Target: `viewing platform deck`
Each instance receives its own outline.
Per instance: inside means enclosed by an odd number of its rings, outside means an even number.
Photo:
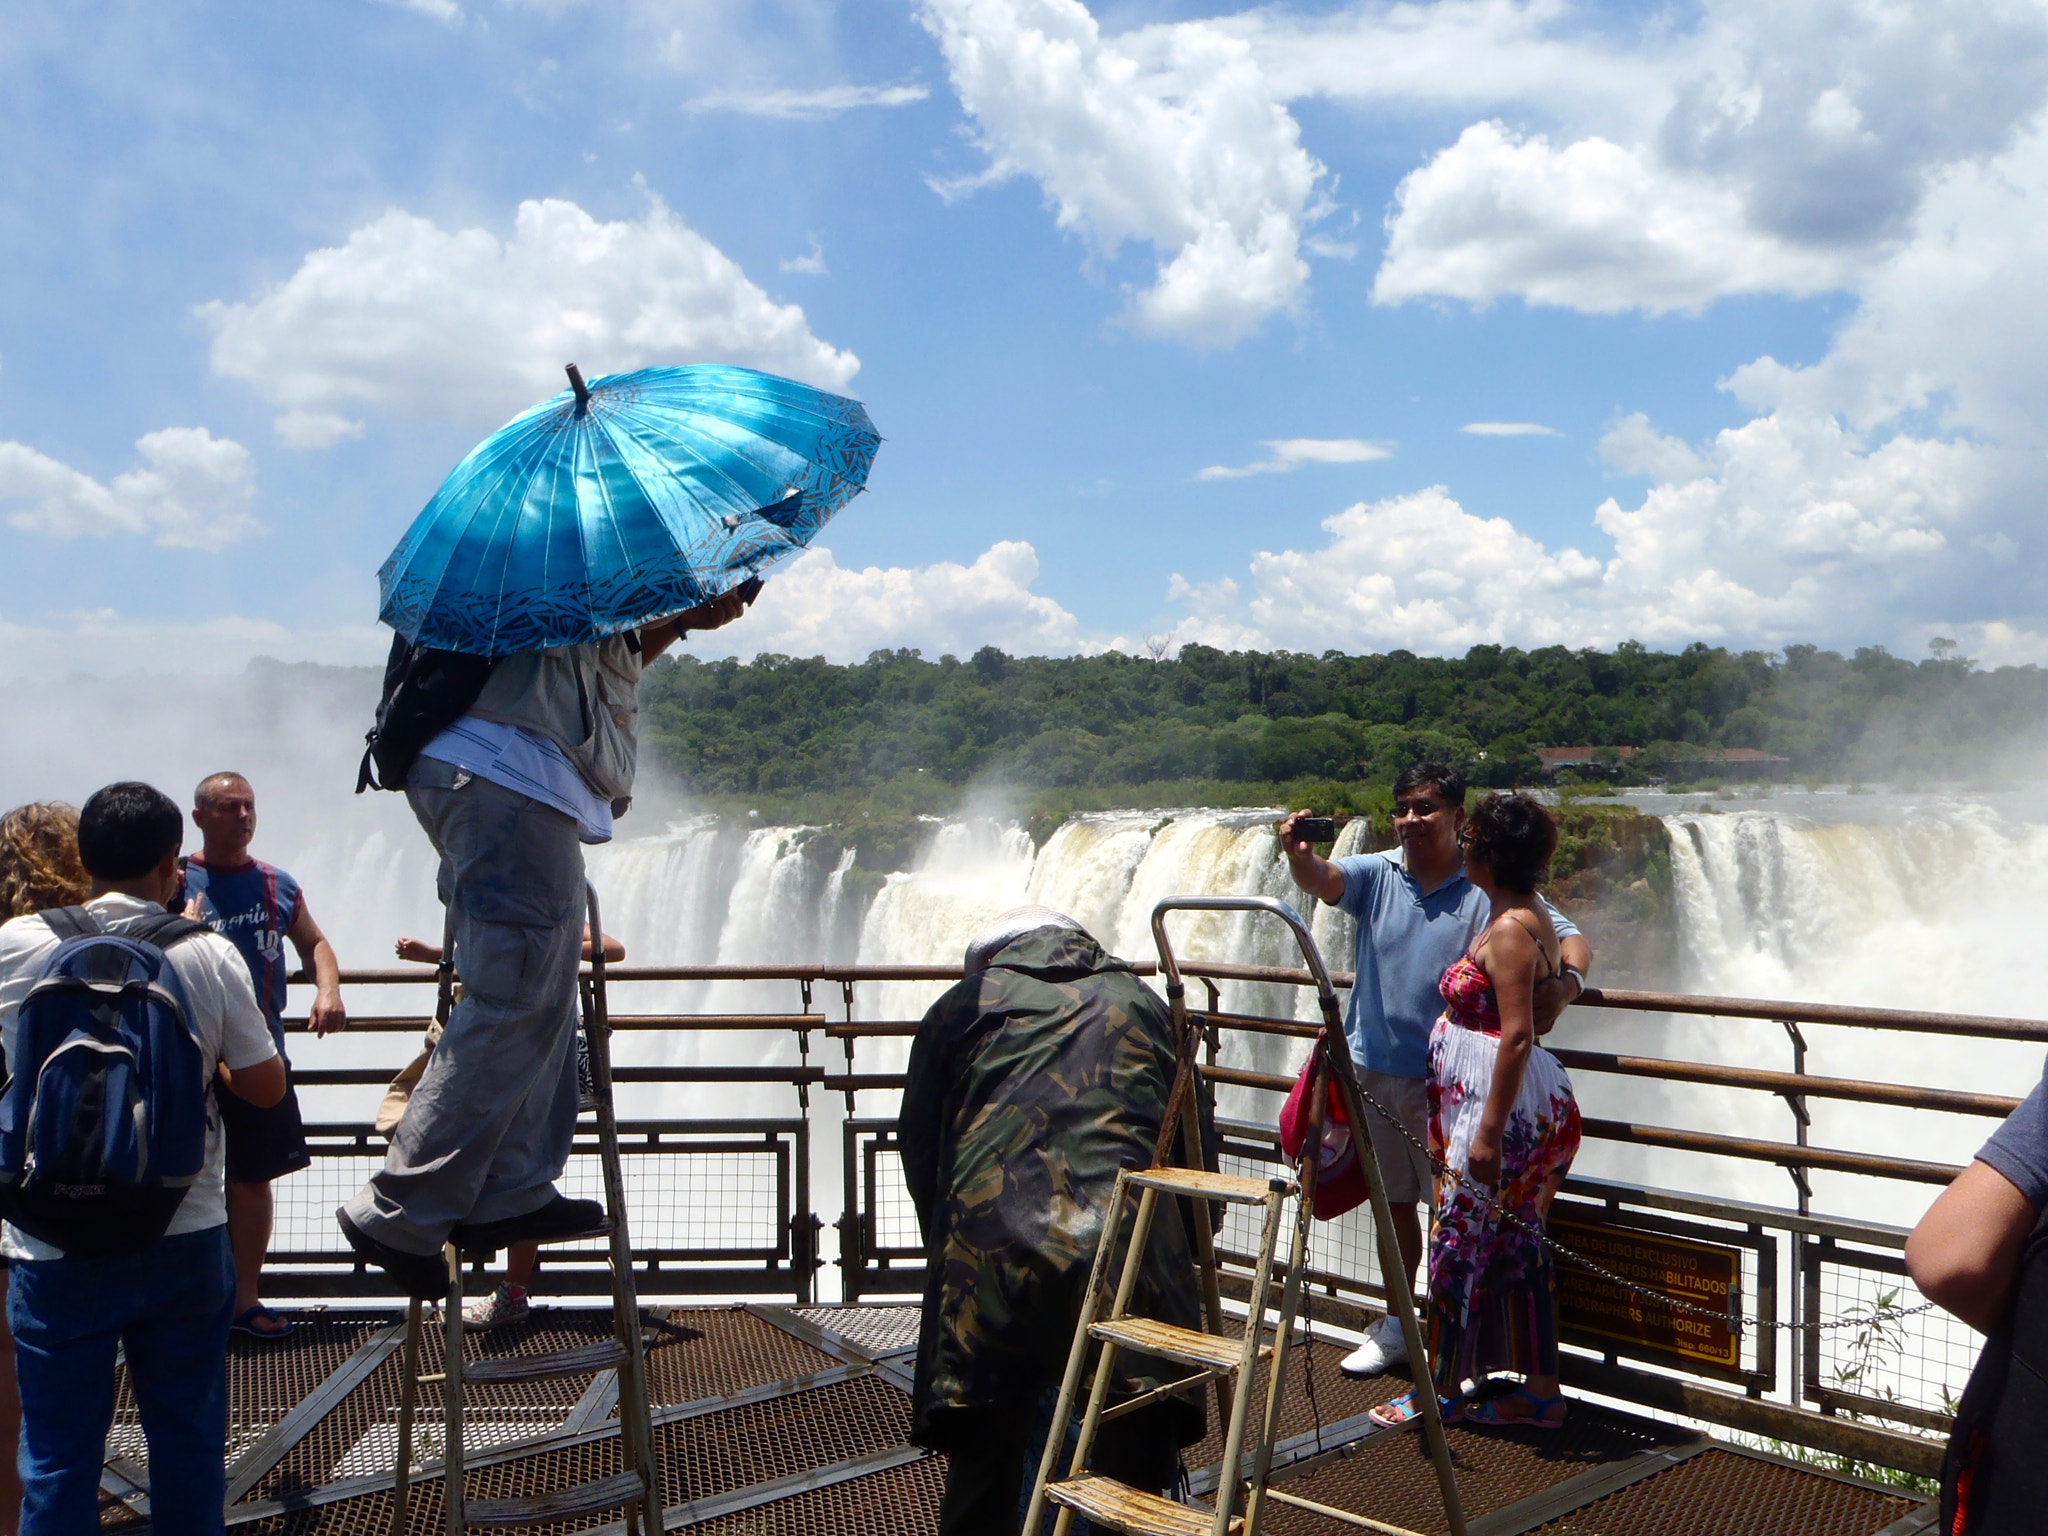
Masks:
[[[756,1304],[648,1310],[646,1340],[667,1530],[730,1536],[923,1536],[936,1531],[945,1461],[907,1444],[917,1313],[910,1305],[800,1306]],[[1451,1444],[1473,1536],[1790,1536],[1919,1536],[1935,1516],[1924,1497],[1730,1445],[1689,1429],[1581,1400],[1559,1432],[1450,1429]],[[393,1310],[334,1310],[304,1314],[295,1335],[277,1345],[236,1338],[231,1355],[228,1528],[246,1536],[389,1536],[401,1321]],[[1364,1413],[1407,1386],[1399,1376],[1353,1381],[1339,1374],[1340,1345],[1318,1338],[1307,1370],[1292,1371],[1276,1483],[1308,1498],[1421,1533],[1444,1529],[1435,1482],[1418,1434],[1374,1428]],[[602,1373],[472,1390],[468,1431],[472,1497],[544,1493],[617,1470],[616,1381]],[[147,1469],[139,1426],[123,1388],[104,1483],[103,1528],[138,1534],[148,1525]],[[469,1337],[474,1359],[533,1353],[610,1336],[609,1314],[585,1307],[537,1308],[529,1321]],[[415,1434],[425,1463],[415,1476],[410,1529],[442,1530],[437,1412],[430,1405]],[[1276,1505],[1262,1528],[1274,1536],[1336,1536],[1343,1524]],[[1197,1498],[1216,1486],[1216,1435],[1184,1457]],[[605,1528],[609,1516],[532,1527],[552,1533]],[[427,1329],[425,1369],[438,1370],[439,1330]]]

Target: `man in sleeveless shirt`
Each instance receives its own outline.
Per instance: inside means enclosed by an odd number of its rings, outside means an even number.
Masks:
[[[467,1249],[489,1250],[568,1239],[604,1229],[601,1203],[564,1197],[554,1185],[569,1157],[577,1113],[576,988],[586,910],[582,844],[607,842],[630,799],[637,758],[638,685],[644,667],[689,630],[718,628],[741,615],[746,601],[730,592],[701,606],[599,642],[509,656],[499,660],[470,710],[426,744],[406,774],[406,798],[441,859],[436,883],[454,936],[454,965],[464,990],[390,1140],[384,1166],[335,1214],[348,1244],[407,1295],[434,1300],[448,1288],[440,1249],[452,1238]]]
[[[257,821],[254,789],[240,773],[221,772],[202,780],[195,791],[192,817],[204,839],[202,850],[184,862],[184,910],[233,942],[248,967],[259,1004],[289,1074],[282,1021],[290,969],[285,947],[288,941],[317,986],[308,1021],[313,1034],[324,1036],[347,1026],[335,953],[309,911],[298,883],[289,873],[249,855]],[[273,1226],[273,1181],[310,1165],[296,1089],[288,1082],[283,1099],[262,1109],[225,1094],[216,1095],[225,1132],[228,1222],[235,1272],[234,1329],[257,1339],[277,1340],[292,1332],[292,1322],[260,1302],[258,1285]]]

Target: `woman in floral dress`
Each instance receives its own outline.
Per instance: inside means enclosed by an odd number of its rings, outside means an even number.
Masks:
[[[1432,1031],[1428,1057],[1431,1148],[1439,1173],[1429,1255],[1428,1336],[1433,1379],[1447,1418],[1556,1430],[1564,1421],[1566,1403],[1559,1391],[1555,1271],[1550,1251],[1535,1238],[1580,1144],[1582,1124],[1568,1077],[1556,1058],[1536,1043],[1531,1001],[1534,984],[1558,972],[1558,939],[1534,889],[1547,872],[1558,834],[1546,808],[1526,796],[1492,794],[1475,808],[1464,831],[1467,876],[1491,899],[1493,920],[1468,952],[1446,971],[1439,985],[1447,1007]],[[1505,1395],[1467,1404],[1463,1384],[1503,1371],[1520,1374],[1524,1383]],[[1419,1412],[1411,1392],[1372,1413],[1378,1423],[1414,1423]]]

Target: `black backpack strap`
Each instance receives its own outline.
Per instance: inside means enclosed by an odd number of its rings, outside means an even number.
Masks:
[[[112,930],[122,936],[146,943],[165,951],[195,934],[212,931],[206,923],[177,914],[165,912],[124,920]]]
[[[97,916],[84,906],[69,906],[61,908],[50,909],[39,914],[59,941],[101,933],[104,929]]]

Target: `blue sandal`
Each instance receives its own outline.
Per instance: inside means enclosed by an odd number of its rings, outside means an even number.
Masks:
[[[1566,1414],[1561,1412],[1555,1420],[1546,1416],[1553,1407],[1564,1408],[1568,1414],[1568,1401],[1561,1393],[1540,1399],[1525,1386],[1518,1386],[1506,1394],[1467,1406],[1463,1416],[1468,1422],[1488,1427],[1503,1428],[1522,1427],[1551,1432],[1559,1430],[1564,1426]],[[1498,1411],[1498,1404],[1517,1397],[1530,1405],[1531,1412],[1524,1416],[1505,1416]]]
[[[259,1303],[246,1310],[234,1319],[231,1325],[233,1331],[267,1342],[274,1342],[285,1338],[295,1331],[296,1323],[271,1307]],[[259,1317],[269,1323],[280,1325],[265,1329],[253,1326]]]
[[[1410,1390],[1385,1403],[1375,1406],[1368,1411],[1368,1418],[1380,1428],[1404,1429],[1420,1424],[1423,1418],[1420,1406],[1418,1390]],[[1439,1397],[1440,1417],[1446,1425],[1458,1422],[1466,1411],[1464,1398]]]

